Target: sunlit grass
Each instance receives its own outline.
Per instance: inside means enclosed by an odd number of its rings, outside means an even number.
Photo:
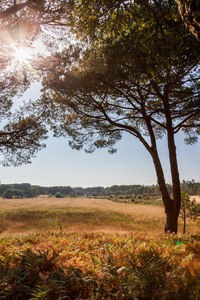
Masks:
[[[140,215],[136,218],[128,214],[124,214],[110,211],[90,210],[79,208],[64,208],[62,209],[45,209],[41,210],[35,209],[14,210],[1,212],[0,217],[0,227],[2,234],[16,233],[43,230],[58,230],[62,226],[63,231],[71,231],[75,230],[79,232],[99,230],[102,231],[106,230],[113,231],[113,233],[117,232],[118,230],[130,232],[135,231],[141,231],[145,232],[150,230],[162,231],[163,221],[159,216],[157,219],[145,218]]]
[[[79,233],[84,232],[100,232],[119,233],[131,232],[138,233],[136,232],[149,233],[163,233],[164,221],[163,216],[147,215],[142,213],[142,205],[141,208],[141,213],[133,215],[124,213],[120,213],[112,211],[103,211],[94,209],[78,208],[48,208],[40,209],[36,208],[26,209],[9,210],[1,211],[0,216],[0,229],[1,235],[24,233],[50,230],[53,231],[59,231],[61,226],[63,232],[75,232]],[[199,224],[188,221],[187,228],[187,232],[195,232],[199,230]],[[180,233],[182,229],[182,222],[180,222]]]

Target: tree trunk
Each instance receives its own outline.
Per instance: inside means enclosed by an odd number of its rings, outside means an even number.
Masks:
[[[176,207],[177,202],[171,199],[166,183],[163,170],[158,153],[155,136],[150,122],[149,119],[146,119],[146,123],[149,133],[151,141],[151,145],[150,149],[147,148],[152,157],[156,172],[158,183],[162,197],[162,200],[164,204],[166,217],[165,225],[164,230],[166,232],[177,233],[178,227],[178,219],[179,211]],[[177,195],[179,195],[178,183],[179,181],[179,186],[180,184],[179,180],[177,181],[177,176],[173,175],[175,185],[174,190],[174,192],[175,190]],[[174,152],[175,150],[175,158],[176,156],[176,148],[172,147],[170,151],[170,157],[173,158],[173,150]],[[171,171],[177,174],[179,174],[174,171],[177,170],[178,172],[178,167],[177,169],[175,165],[175,168],[171,167]],[[173,159],[172,160],[170,164],[173,165],[174,163]],[[179,197],[178,200],[179,202]],[[179,175],[178,178],[179,179]]]
[[[165,217],[165,225],[164,229],[165,233],[177,233],[178,227],[178,217],[175,205],[175,201],[171,199],[170,195],[169,194],[165,180],[164,175],[160,161],[157,152],[153,153],[152,152],[152,156],[154,163],[158,180],[158,184],[161,192],[162,198],[163,203],[164,203],[166,219]]]
[[[175,141],[174,136],[174,132],[171,115],[170,111],[170,107],[168,99],[168,84],[166,84],[164,90],[164,104],[166,119],[167,134],[168,144],[169,157],[171,173],[172,178],[173,194],[173,200],[171,204],[172,208],[169,209],[169,214],[171,215],[172,214],[174,219],[178,224],[178,217],[180,212],[181,202],[181,192],[180,179],[179,175],[177,158]],[[176,231],[177,233],[177,228]]]
[[[186,212],[184,207],[183,216],[183,223],[184,221],[183,228],[183,234],[185,234],[186,230]]]
[[[165,233],[177,233],[178,229],[178,218],[174,208],[174,202],[175,201],[171,200],[171,204],[169,206],[167,210],[165,210],[166,216],[165,223],[165,227],[164,229]]]
[[[180,212],[181,202],[181,192],[180,179],[179,175],[177,159],[175,142],[174,139],[174,133],[172,131],[168,132],[168,144],[170,163],[171,173],[172,177],[173,193],[173,206],[174,218],[176,218],[178,223],[178,217]]]

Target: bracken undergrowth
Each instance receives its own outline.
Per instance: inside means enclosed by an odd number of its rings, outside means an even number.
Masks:
[[[48,299],[52,300],[61,299],[93,299],[97,300],[104,299],[134,300],[145,299],[167,299],[172,300],[185,299],[200,299],[200,235],[183,235],[149,236],[126,234],[128,235],[112,235],[88,233],[78,234],[66,234],[50,232],[0,238],[0,299],[12,300],[41,299]]]

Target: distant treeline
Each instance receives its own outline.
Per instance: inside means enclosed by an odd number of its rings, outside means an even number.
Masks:
[[[122,195],[133,195],[137,196],[146,194],[152,196],[160,196],[160,193],[158,185],[144,186],[146,185],[114,185],[110,187],[90,187],[86,188],[78,187],[73,188],[69,186],[62,186],[44,187],[36,185],[32,185],[28,183],[23,183],[19,184],[0,184],[0,196],[7,198],[20,197],[18,198],[27,197],[32,198],[41,195],[55,196],[56,198],[68,196],[73,197],[87,196],[85,197],[93,196],[109,196],[113,195],[117,196]],[[190,195],[200,195],[200,182],[196,182],[193,180],[191,181],[182,181],[181,186],[182,191],[186,192]],[[168,188],[171,195],[172,193],[172,185],[168,184]]]

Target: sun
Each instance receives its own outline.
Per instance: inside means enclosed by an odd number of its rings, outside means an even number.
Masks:
[[[28,64],[29,60],[31,59],[31,55],[29,50],[25,48],[21,47],[14,49],[14,55],[13,53],[14,59],[15,61],[20,64]]]
[[[19,46],[21,45],[13,47],[10,53],[10,65],[8,66],[8,70],[12,72],[18,70],[16,71],[20,71],[24,70],[29,72],[29,71],[37,75],[37,72],[34,67],[35,63],[37,60],[37,53],[35,48],[31,47]]]
[[[23,72],[25,71],[30,72],[39,77],[38,72],[40,66],[44,66],[48,64],[47,63],[44,58],[48,52],[46,52],[44,56],[43,52],[44,53],[43,49],[39,43],[34,42],[32,45],[16,44],[10,44],[10,45],[6,54],[4,55],[8,57],[8,63],[6,69],[9,72]]]

